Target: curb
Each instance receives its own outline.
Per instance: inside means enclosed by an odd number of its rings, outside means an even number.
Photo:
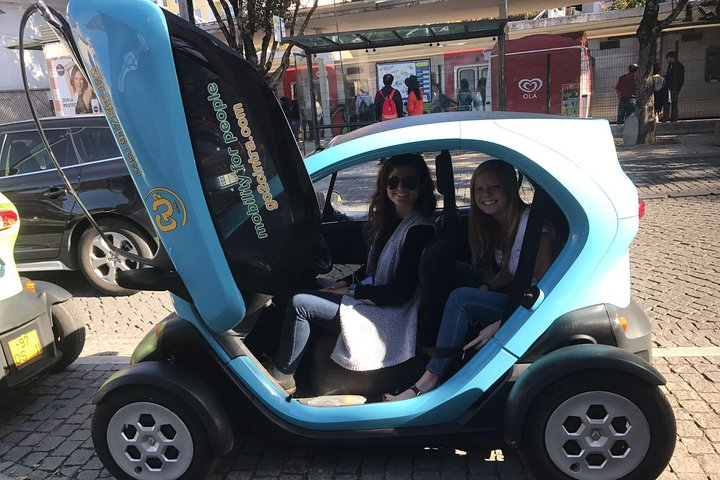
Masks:
[[[679,198],[696,197],[707,196],[720,195],[720,190],[704,190],[700,191],[695,191],[673,192],[653,194],[644,195],[640,195],[638,199],[645,200],[665,199],[672,198],[672,199]]]

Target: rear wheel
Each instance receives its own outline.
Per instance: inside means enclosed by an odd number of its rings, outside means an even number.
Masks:
[[[217,458],[212,451],[206,433],[198,416],[188,405],[175,395],[161,389],[137,385],[125,387],[109,394],[96,407],[92,423],[92,437],[95,448],[102,463],[115,478],[123,480],[138,478],[151,478],[161,480],[181,479],[186,480],[205,478],[212,469]]]
[[[115,276],[117,272],[141,268],[141,264],[113,252],[97,231],[91,225],[81,236],[78,248],[78,256],[82,272],[91,285],[102,292],[113,295],[129,295],[137,291],[118,286]],[[153,253],[151,247],[152,241],[143,230],[124,220],[118,219],[101,219],[98,223],[103,229],[105,234],[117,249],[147,258],[151,258]]]
[[[63,355],[53,368],[53,372],[58,372],[63,370],[78,358],[84,348],[85,340],[85,326],[79,319],[76,313],[69,303],[65,302],[52,305],[52,329],[56,347]]]
[[[573,375],[547,388],[534,403],[528,413],[519,453],[526,467],[538,478],[597,480],[643,480],[657,478],[669,462],[675,446],[676,430],[674,415],[667,400],[658,387],[619,372],[599,371]]]

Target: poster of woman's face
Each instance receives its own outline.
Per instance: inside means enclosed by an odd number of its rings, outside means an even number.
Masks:
[[[100,113],[100,106],[94,92],[88,83],[79,67],[69,58],[57,58],[47,60],[51,77],[51,87],[56,115],[63,116],[68,116],[80,114]]]

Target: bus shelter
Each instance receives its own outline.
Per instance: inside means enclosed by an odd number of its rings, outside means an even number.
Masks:
[[[451,109],[505,110],[505,42],[507,27],[507,19],[483,20],[329,33],[289,37],[285,42],[302,50],[304,54],[296,54],[294,67],[289,68],[283,81],[284,96],[299,100],[304,132],[309,132],[317,149],[321,145],[321,136],[334,135],[375,122],[374,99],[376,91],[382,87],[381,79],[385,73],[394,75],[394,86],[406,100],[407,90],[403,80],[414,74],[418,79],[425,103],[425,112],[442,111],[449,105]],[[477,97],[470,105],[458,105],[457,98],[462,95],[461,91]],[[492,51],[492,72],[490,72],[490,56]]]

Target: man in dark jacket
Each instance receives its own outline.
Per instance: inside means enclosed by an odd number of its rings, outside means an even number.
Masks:
[[[677,120],[679,109],[679,94],[684,82],[685,70],[684,65],[677,60],[677,53],[674,51],[670,51],[665,55],[668,62],[668,67],[666,71],[665,79],[666,85],[670,93],[670,103],[666,104],[663,113],[663,118],[673,122]]]
[[[375,117],[377,121],[382,121],[382,110],[385,99],[390,95],[393,90],[392,84],[394,79],[393,75],[389,74],[385,74],[383,77],[383,82],[384,86],[376,93],[374,104],[375,112]],[[404,116],[402,98],[400,92],[396,89],[392,98],[395,104],[398,118]]]

